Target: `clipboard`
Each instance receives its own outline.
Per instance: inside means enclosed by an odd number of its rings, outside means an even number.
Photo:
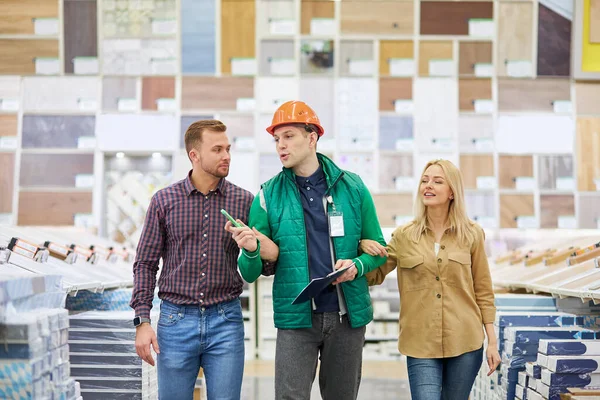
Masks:
[[[292,305],[300,304],[308,301],[315,297],[340,276],[344,274],[347,270],[355,265],[355,262],[345,267],[340,269],[332,272],[324,277],[316,278],[312,279],[308,285],[299,293],[297,297],[293,300]]]

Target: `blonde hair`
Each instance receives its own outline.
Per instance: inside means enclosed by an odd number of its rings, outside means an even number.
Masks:
[[[465,246],[470,246],[474,241],[476,237],[476,233],[474,224],[469,218],[466,212],[464,197],[463,180],[459,169],[451,162],[447,160],[437,159],[428,162],[424,168],[421,177],[430,166],[435,165],[439,166],[443,171],[447,182],[452,192],[454,198],[450,200],[448,214],[448,218],[450,233],[456,236],[459,243]],[[417,190],[414,206],[415,219],[404,227],[402,228],[409,238],[417,243],[428,228],[427,208],[424,204],[419,190]]]

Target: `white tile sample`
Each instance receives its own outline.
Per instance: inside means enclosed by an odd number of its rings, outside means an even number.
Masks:
[[[257,107],[260,112],[272,113],[282,104],[288,101],[297,99],[299,94],[299,86],[297,80],[293,78],[260,77],[255,80],[255,93],[257,93]]]
[[[177,149],[179,144],[179,138],[177,128],[177,120],[175,116],[169,115],[135,114],[100,114],[96,120],[96,134],[99,149],[106,151],[173,151]]]
[[[24,102],[23,107],[25,111],[51,111],[55,112],[68,111],[82,111],[82,104],[87,104],[86,111],[93,111],[99,107],[99,79],[95,77],[26,77],[23,79],[24,93]]]
[[[336,99],[338,103],[336,119],[339,133],[338,140],[339,147],[342,151],[371,150],[375,149],[377,133],[378,105],[378,83],[375,79],[365,78],[342,78],[337,81],[336,92]]]
[[[575,125],[571,117],[567,116],[543,115],[500,115],[498,119],[498,127],[495,141],[497,151],[501,153],[524,154],[538,153],[539,154],[572,154],[574,150],[574,143]]]
[[[419,149],[425,151],[436,151],[441,149],[435,143],[436,140],[445,139],[456,140],[458,131],[458,83],[455,79],[439,78],[417,78],[414,82],[414,90],[413,95],[415,111],[414,124],[415,131],[414,135]]]

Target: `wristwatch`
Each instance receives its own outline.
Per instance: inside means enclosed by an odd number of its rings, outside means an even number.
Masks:
[[[151,323],[151,320],[148,318],[144,318],[137,316],[133,319],[133,325],[136,327],[142,324],[143,323],[148,322],[146,323]]]

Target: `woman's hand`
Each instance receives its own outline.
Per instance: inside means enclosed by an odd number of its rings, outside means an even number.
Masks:
[[[486,350],[486,357],[489,368],[490,368],[488,373],[487,376],[490,376],[497,368],[501,361],[501,358],[498,351],[496,343],[491,345],[489,343]]]
[[[368,239],[364,239],[360,241],[359,247],[362,252],[368,254],[372,256],[376,256],[387,257],[388,255],[387,251],[386,251],[385,247],[376,241]]]

